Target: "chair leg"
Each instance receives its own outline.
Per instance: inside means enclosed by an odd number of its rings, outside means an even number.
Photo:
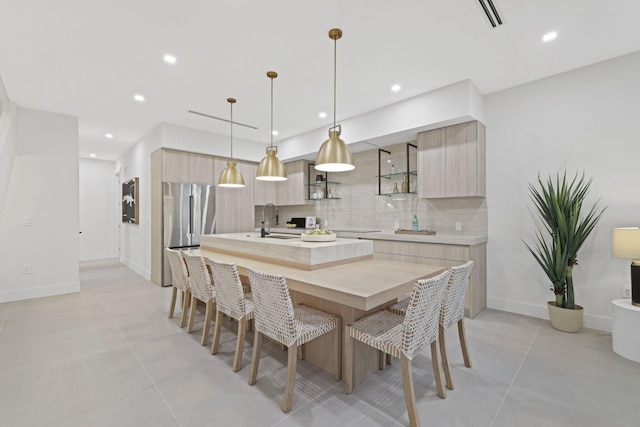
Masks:
[[[432,362],[437,391],[437,395],[442,398],[446,398],[446,391],[443,385],[440,364],[440,356],[438,348],[438,340],[434,340],[431,344],[431,350]]]
[[[210,325],[212,320],[213,312],[214,308],[213,305],[213,301],[209,300],[206,304],[205,321],[203,328],[202,336],[201,341],[201,345],[207,345],[209,338]]]
[[[249,375],[249,379],[248,384],[253,386],[256,382],[257,374],[259,363],[262,341],[262,334],[256,330],[254,336],[254,341],[252,357],[251,367]]]
[[[193,329],[193,326],[196,314],[197,299],[193,296],[191,296],[190,306],[190,310],[189,319],[187,327],[187,333],[191,333]]]
[[[171,299],[169,312],[168,314],[168,318],[173,318],[174,314],[174,310],[176,302],[177,294],[177,289],[176,287],[172,287],[172,295]]]
[[[415,395],[412,374],[412,367],[411,360],[402,355],[401,359],[402,367],[402,375],[404,392],[407,411],[411,427],[416,427],[420,425],[415,399]]]
[[[344,344],[345,366],[345,391],[348,395],[352,393],[353,385],[353,339],[350,335],[351,326],[346,325],[344,329]]]
[[[181,291],[182,297],[182,312],[180,320],[180,324],[179,324],[181,328],[185,326],[187,321],[187,317],[189,305],[189,301],[191,297],[190,289],[186,291]]]
[[[464,362],[465,366],[471,368],[472,364],[471,363],[469,354],[467,346],[466,333],[464,325],[464,319],[460,319],[458,322],[458,328],[460,343],[462,350]]]
[[[386,367],[386,362],[387,356],[386,358],[386,353],[380,350],[378,352],[379,370],[384,370]]]
[[[454,389],[454,386],[450,370],[450,365],[448,359],[447,349],[446,342],[446,332],[442,326],[443,325],[439,325],[439,346],[443,370],[444,370],[446,383],[446,387],[452,390]]]
[[[299,360],[304,360],[305,358],[305,346],[304,344],[297,347],[297,356]]]
[[[286,413],[290,411],[292,405],[293,393],[295,385],[296,370],[297,360],[297,346],[298,345],[294,344],[288,348],[288,361],[287,376],[284,399],[282,406],[282,411]]]
[[[236,345],[235,354],[232,370],[236,372],[241,368],[243,353],[245,334],[247,328],[246,325],[247,321],[246,318],[243,318],[238,321],[238,329]]]
[[[217,354],[219,345],[219,341],[221,333],[222,320],[223,314],[220,310],[216,310],[216,316],[214,328],[213,340],[211,350],[211,354]]]
[[[338,382],[341,378],[342,374],[341,370],[342,358],[341,343],[342,345],[342,323],[341,318],[337,318],[337,324],[336,328],[333,332],[334,336],[334,343],[333,343],[335,351],[334,360],[334,379]]]
[[[393,359],[391,354],[387,354],[386,357],[386,362],[388,365],[392,365],[392,361]]]

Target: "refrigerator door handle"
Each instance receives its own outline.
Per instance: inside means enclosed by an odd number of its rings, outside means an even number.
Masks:
[[[193,195],[189,195],[189,228],[188,232],[189,234],[193,234],[193,203],[194,199]]]

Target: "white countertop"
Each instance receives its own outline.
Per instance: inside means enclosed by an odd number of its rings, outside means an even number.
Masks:
[[[487,236],[478,234],[446,234],[424,235],[397,234],[382,231],[376,232],[359,232],[356,230],[347,232],[341,231],[336,231],[338,238],[350,238],[359,239],[400,241],[424,243],[446,244],[471,246],[486,243],[487,241]],[[302,234],[306,229],[298,228],[271,227],[271,232],[275,233]]]

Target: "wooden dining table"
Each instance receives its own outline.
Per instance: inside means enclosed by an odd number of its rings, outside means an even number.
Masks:
[[[311,271],[251,257],[217,250],[212,247],[204,247],[187,252],[220,261],[235,263],[244,282],[248,285],[247,268],[284,275],[294,304],[304,304],[341,317],[343,325],[349,324],[369,314],[380,310],[397,301],[398,297],[410,293],[416,281],[434,276],[444,271],[446,267],[382,260],[373,258],[361,260]],[[323,369],[332,372],[334,364],[333,337],[328,333],[305,345],[305,359]],[[356,341],[354,348],[354,357],[357,361],[354,367],[354,384],[358,384],[379,366],[377,350]],[[344,375],[344,353],[342,349],[341,374]],[[340,342],[345,343],[342,336],[344,327],[334,333],[340,333]]]

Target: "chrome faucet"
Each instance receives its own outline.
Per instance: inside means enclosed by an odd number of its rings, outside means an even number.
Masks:
[[[275,218],[275,225],[279,225],[279,219],[278,208],[275,204],[271,203],[268,203],[263,206],[262,215],[262,220],[261,225],[262,223],[261,232],[261,237],[265,237],[266,235],[270,234],[268,230],[265,230],[265,223],[269,224],[268,223],[268,221]],[[265,211],[267,207],[269,207],[270,206],[274,208],[275,215],[269,219],[265,219]]]

